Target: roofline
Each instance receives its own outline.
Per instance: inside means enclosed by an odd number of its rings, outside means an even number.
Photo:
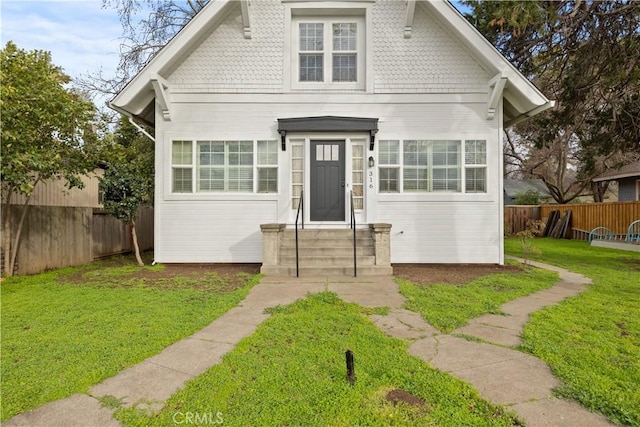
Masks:
[[[597,177],[592,179],[592,183],[593,182],[612,181],[624,178],[640,176],[640,172],[638,171],[633,171],[629,172],[621,173],[615,175],[604,177]]]

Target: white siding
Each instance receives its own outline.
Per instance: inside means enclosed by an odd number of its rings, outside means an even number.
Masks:
[[[162,203],[159,215],[162,224],[160,242],[156,242],[155,261],[160,262],[178,263],[185,262],[200,262],[204,263],[221,262],[262,262],[262,240],[260,224],[274,222],[277,217],[277,205],[274,201],[259,202],[247,200],[246,201],[204,202],[174,202]]]
[[[500,211],[499,202],[435,202],[423,201],[421,202],[380,202],[378,208],[378,221],[392,223],[391,238],[391,263],[499,263],[500,237],[498,230]]]
[[[272,99],[289,102],[250,102],[254,97],[235,95],[236,102],[216,103],[220,96],[208,95],[194,103],[185,102],[189,96],[172,105],[172,122],[159,121],[157,161],[157,182],[156,205],[156,260],[160,262],[260,262],[262,258],[260,223],[291,223],[290,165],[289,158],[291,151],[289,143],[286,151],[279,151],[279,194],[215,194],[211,193],[171,194],[169,178],[165,183],[163,176],[170,177],[170,141],[185,139],[278,139],[277,118],[331,115],[380,118],[377,139],[487,139],[489,191],[485,194],[457,194],[437,193],[415,194],[377,194],[376,188],[367,190],[363,222],[387,222],[392,224],[392,262],[463,262],[500,263],[499,245],[500,195],[497,185],[500,179],[499,160],[501,153],[499,122],[486,120],[486,103],[477,101],[472,95],[464,104],[454,95],[424,96],[422,103],[404,95],[351,97],[351,102],[321,102],[313,96],[280,96]],[[375,186],[377,187],[377,170],[373,169]],[[366,157],[378,154],[367,150]],[[292,133],[293,139],[302,136]]]

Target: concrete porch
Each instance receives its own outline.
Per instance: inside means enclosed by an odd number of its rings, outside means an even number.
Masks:
[[[354,276],[354,239],[353,230],[349,228],[318,229],[298,228],[298,263],[300,276],[330,275],[343,276]],[[356,271],[358,276],[391,275],[393,271],[390,261],[390,224],[377,223],[356,230]],[[296,276],[296,251],[295,228],[282,224],[261,224],[263,239],[263,263],[260,272],[267,275]]]

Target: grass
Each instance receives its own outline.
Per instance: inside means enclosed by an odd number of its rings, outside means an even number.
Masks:
[[[621,424],[640,427],[640,254],[588,246],[586,242],[551,239],[533,239],[533,245],[540,253],[531,258],[580,273],[592,279],[594,284],[577,296],[533,314],[524,331],[522,348],[543,360],[564,383],[556,392],[561,396],[575,399],[590,409],[600,411],[612,421]],[[521,247],[516,239],[507,239],[505,245],[506,253],[521,257]]]
[[[128,263],[106,261],[79,268],[68,268],[31,276],[19,276],[8,278],[1,284],[2,298],[2,355],[2,412],[0,420],[5,420],[17,414],[78,392],[85,392],[87,388],[150,356],[158,353],[165,347],[205,326],[242,300],[252,285],[257,282],[258,276],[241,277],[244,285],[232,291],[227,285],[228,278],[208,277],[194,289],[194,278],[157,279],[152,287],[142,278],[136,278],[135,273],[142,271],[139,267],[130,265],[130,259]],[[147,276],[162,272],[162,266],[144,268]],[[76,283],[79,276],[83,283]]]
[[[187,416],[207,422],[220,420],[226,425],[325,425],[330,426],[427,425],[460,426],[519,425],[514,415],[481,399],[469,385],[435,369],[418,359],[408,355],[406,341],[387,337],[364,315],[361,307],[343,302],[334,293],[324,292],[286,306],[271,309],[272,317],[260,325],[255,334],[242,340],[234,350],[225,356],[222,362],[188,383],[186,387],[171,398],[161,412],[151,417],[136,409],[121,409],[115,414],[126,426],[167,426],[184,420]],[[386,394],[393,389],[402,389],[425,401],[424,406],[395,405],[385,399]],[[354,352],[357,382],[351,387],[345,377],[345,352],[348,348]]]
[[[516,274],[494,274],[485,276],[463,285],[437,284],[424,286],[418,285],[402,279],[397,279],[401,292],[407,299],[405,307],[410,310],[420,313],[426,321],[444,333],[448,333],[466,324],[471,319],[487,313],[502,314],[499,307],[509,301],[552,286],[558,279],[558,274],[544,270],[531,268]]]

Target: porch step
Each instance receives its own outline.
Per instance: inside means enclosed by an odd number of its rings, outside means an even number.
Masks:
[[[320,276],[353,276],[353,266],[349,267],[299,267],[299,273],[300,277]],[[357,276],[375,276],[392,275],[393,271],[392,266],[357,266]],[[267,267],[263,266],[261,269],[262,274],[278,276],[296,276],[296,270],[295,266],[291,267],[285,266],[271,266]]]
[[[310,276],[319,275],[342,275],[353,276],[353,242],[354,234],[352,229],[298,229],[298,248],[299,256],[298,260],[300,275]],[[376,266],[375,248],[371,229],[356,229],[356,235],[357,271],[358,275],[387,275],[392,274],[392,268],[388,266]],[[294,229],[287,229],[281,234],[279,249],[279,266],[263,266],[261,271],[266,274],[296,276],[296,246]]]

